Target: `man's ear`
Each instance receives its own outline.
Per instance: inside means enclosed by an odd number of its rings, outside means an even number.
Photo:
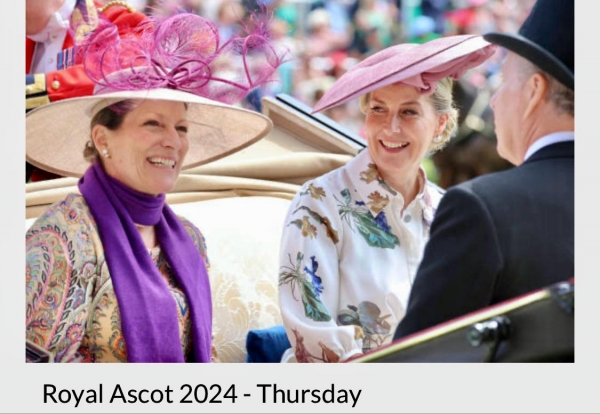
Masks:
[[[522,117],[528,117],[538,109],[546,99],[546,95],[549,91],[549,82],[547,78],[540,73],[534,73],[528,80],[525,85],[526,90],[528,94],[528,102]]]

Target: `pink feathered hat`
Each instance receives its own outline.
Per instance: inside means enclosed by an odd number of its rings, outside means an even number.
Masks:
[[[102,109],[124,100],[163,100],[187,103],[187,112],[189,149],[181,169],[187,169],[214,161],[247,147],[268,134],[272,127],[272,121],[263,114],[236,106],[253,89],[271,81],[285,57],[285,51],[278,51],[268,35],[267,22],[258,21],[246,35],[238,35],[224,41],[220,37],[216,24],[193,13],[177,13],[171,16],[150,16],[129,33],[120,33],[118,27],[112,22],[101,20],[97,28],[77,46],[86,73],[95,85],[93,95],[71,98],[43,105],[26,114],[26,160],[37,167],[59,175],[79,177],[84,174],[89,165],[82,155],[83,149],[90,141],[90,120]]]
[[[402,44],[389,47],[369,57],[352,68],[338,79],[333,86],[329,88],[313,109],[313,113],[320,112],[377,89],[399,82],[414,86],[420,89],[422,93],[430,93],[434,91],[438,80],[446,77],[459,78],[469,69],[478,66],[493,54],[496,47],[488,42],[478,35],[461,35],[440,38],[421,44]]]

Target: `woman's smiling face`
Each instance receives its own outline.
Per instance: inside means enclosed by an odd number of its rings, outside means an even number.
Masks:
[[[443,132],[447,118],[436,114],[430,96],[421,93],[415,87],[400,83],[396,83],[376,90],[371,93],[366,105],[365,131],[370,154],[384,180],[390,181],[389,177],[401,177],[407,174],[417,174],[422,161],[431,146],[433,138]]]
[[[144,100],[132,110],[126,114],[121,125],[114,131],[97,124],[91,133],[95,136],[96,147],[101,151],[105,148],[110,156],[102,160],[107,174],[135,190],[149,194],[156,195],[170,191],[175,185],[189,147],[187,135],[188,126],[185,103],[180,102],[149,100]]]

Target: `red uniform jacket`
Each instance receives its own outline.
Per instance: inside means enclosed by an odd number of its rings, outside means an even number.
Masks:
[[[45,74],[45,85],[48,97],[51,102],[74,97],[90,95],[92,94],[94,86],[83,70],[83,65],[76,65],[66,69],[49,72]],[[111,4],[109,3],[103,9],[100,4],[95,3],[102,15],[119,27],[119,34],[127,33],[146,17],[144,14],[133,11],[125,6],[115,3]],[[33,55],[35,47],[35,42],[26,37],[26,74],[30,73]],[[73,46],[73,40],[68,33],[62,46],[63,50]]]
[[[42,74],[34,74],[35,84],[26,85],[26,110],[32,109],[43,104],[69,98],[91,95],[95,86],[87,76],[81,63],[67,68]],[[103,6],[98,3],[94,2],[100,14],[116,25],[120,35],[127,33],[139,24],[146,16],[117,2],[110,2]],[[41,181],[58,177],[57,175],[34,168],[30,174],[28,165],[28,176],[31,181]],[[30,39],[26,38],[26,74],[30,74],[35,46],[35,42]],[[63,51],[75,45],[72,38],[68,32],[62,47]]]

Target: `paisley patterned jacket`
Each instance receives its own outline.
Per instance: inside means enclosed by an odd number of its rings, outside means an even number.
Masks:
[[[38,218],[26,233],[26,339],[51,353],[55,362],[127,362],[127,349],[122,335],[119,309],[109,270],[105,260],[103,246],[95,222],[83,197],[78,194],[70,194],[63,200],[49,207],[43,215]],[[180,327],[181,343],[185,356],[191,351],[190,334],[191,324],[189,308],[185,294],[177,284],[163,253],[158,246],[148,251],[169,288],[176,302]],[[182,219],[184,226],[194,241],[209,270],[204,238],[198,229],[189,221]]]

